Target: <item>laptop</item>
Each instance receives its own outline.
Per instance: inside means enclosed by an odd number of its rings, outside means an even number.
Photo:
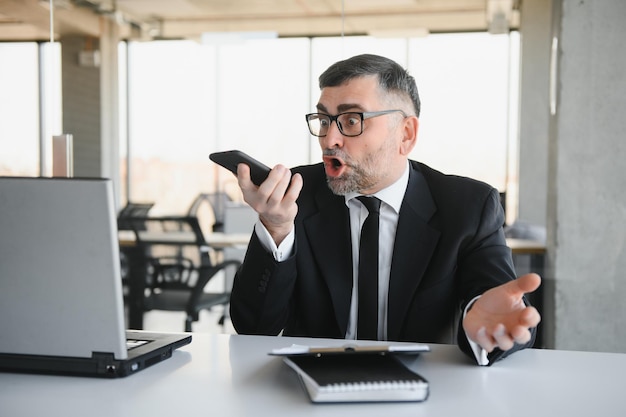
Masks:
[[[191,342],[191,335],[187,333],[159,333],[125,330],[124,310],[117,227],[112,182],[108,179],[41,178],[0,177],[0,371],[103,377],[125,377],[171,357],[174,350]]]

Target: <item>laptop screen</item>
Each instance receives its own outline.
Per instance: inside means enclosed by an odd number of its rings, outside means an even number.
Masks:
[[[0,177],[0,332],[0,352],[40,355],[80,357],[91,357],[93,352],[110,352],[118,359],[126,359],[124,314],[120,272],[119,250],[112,182],[106,179],[32,178]]]

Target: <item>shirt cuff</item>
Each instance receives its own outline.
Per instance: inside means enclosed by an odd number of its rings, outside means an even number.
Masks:
[[[478,365],[483,366],[487,366],[489,363],[489,361],[486,350],[481,347],[480,345],[473,341],[465,334],[466,337],[474,355]],[[479,295],[474,298],[469,302],[465,308],[463,315],[463,319],[473,304],[481,296]]]
[[[277,262],[281,262],[292,254],[295,240],[295,228],[292,228],[291,232],[282,241],[280,245],[277,246],[270,234],[260,220],[255,223],[255,231],[262,246],[265,250],[271,253]]]

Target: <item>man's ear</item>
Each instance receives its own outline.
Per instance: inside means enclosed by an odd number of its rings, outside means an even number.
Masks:
[[[415,116],[409,116],[404,119],[403,124],[403,136],[402,141],[400,145],[400,150],[403,155],[407,155],[412,151],[416,144],[419,125],[419,119]]]

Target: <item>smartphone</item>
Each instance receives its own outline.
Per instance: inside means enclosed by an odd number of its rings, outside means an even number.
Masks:
[[[259,185],[266,179],[270,172],[270,168],[262,163],[243,152],[238,150],[231,150],[228,151],[212,153],[208,156],[212,161],[222,166],[237,175],[237,167],[239,163],[247,164],[250,168],[251,179],[254,184]]]

